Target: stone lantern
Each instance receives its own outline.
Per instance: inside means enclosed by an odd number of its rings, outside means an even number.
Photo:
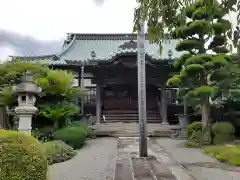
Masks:
[[[34,106],[36,99],[36,95],[42,91],[42,89],[36,85],[33,81],[33,77],[30,72],[26,72],[21,78],[21,83],[16,86],[13,87],[13,92],[17,94],[18,96],[18,105],[15,109],[15,111],[19,118],[19,125],[18,130],[28,134],[29,135],[31,135],[32,123],[32,116],[36,113],[38,109]]]

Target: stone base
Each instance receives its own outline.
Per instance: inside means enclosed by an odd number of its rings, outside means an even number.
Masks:
[[[179,130],[179,134],[177,138],[178,139],[186,139],[187,137],[187,130],[181,130],[180,132]]]
[[[169,123],[167,122],[162,122],[161,125],[169,125]]]

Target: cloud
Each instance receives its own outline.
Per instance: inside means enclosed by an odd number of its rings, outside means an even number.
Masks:
[[[27,56],[42,55],[56,53],[60,48],[63,42],[62,40],[56,41],[42,41],[30,36],[24,36],[18,33],[10,31],[2,30],[0,30],[0,58],[6,56],[6,53],[11,52],[15,53],[13,54],[8,54],[11,55],[22,55]]]
[[[93,0],[93,1],[96,5],[101,6],[105,3],[106,0]]]

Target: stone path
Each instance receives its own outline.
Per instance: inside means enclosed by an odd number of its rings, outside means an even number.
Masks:
[[[73,159],[65,162],[56,164],[50,167],[49,174],[49,180],[112,180],[114,172],[116,161],[116,154],[117,140],[110,138],[102,138],[98,139],[94,139],[88,141],[86,146],[78,152],[77,156]]]
[[[219,163],[214,159],[201,153],[199,149],[191,149],[183,147],[184,141],[180,140],[167,139],[163,138],[157,139],[148,139],[149,157],[147,158],[138,158],[138,151],[139,145],[138,138],[126,137],[128,138],[120,138],[116,139],[110,138],[104,138],[89,140],[86,146],[80,150],[75,158],[69,161],[51,166],[49,170],[49,180],[240,180],[240,169],[227,166]]]
[[[222,164],[218,162],[213,158],[203,154],[199,149],[195,149],[193,148],[189,149],[184,147],[184,141],[182,140],[166,139],[162,138],[164,139],[156,139],[152,140],[153,144],[158,147],[161,147],[162,151],[167,153],[168,157],[170,157],[177,164],[181,165],[187,173],[194,177],[194,179],[201,180],[240,180],[240,168],[232,167]],[[172,169],[173,174],[174,173],[174,169]],[[166,163],[170,163],[167,160]],[[169,166],[170,168],[171,170],[171,166]]]

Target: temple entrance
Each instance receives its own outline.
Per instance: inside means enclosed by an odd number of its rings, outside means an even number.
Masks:
[[[138,94],[137,85],[133,84],[121,85],[123,84],[119,85],[114,85],[108,86],[103,89],[103,110],[138,110]],[[157,102],[158,92],[156,88],[157,87],[148,86],[147,89],[147,109],[150,110],[157,110]]]

